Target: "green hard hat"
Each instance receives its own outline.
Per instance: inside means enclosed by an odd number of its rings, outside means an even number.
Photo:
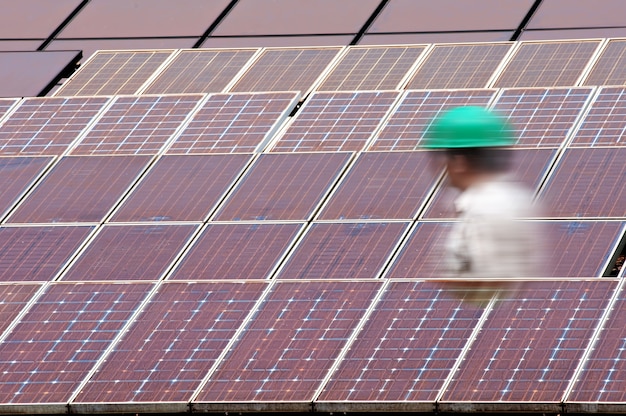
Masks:
[[[484,108],[476,106],[463,106],[454,108],[443,113],[434,120],[426,132],[424,147],[434,149],[457,148],[486,147],[499,147],[512,145],[514,141],[513,130],[505,118]]]

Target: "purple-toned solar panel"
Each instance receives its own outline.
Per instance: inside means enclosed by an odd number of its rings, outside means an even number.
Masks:
[[[318,219],[412,219],[425,201],[427,196],[434,186],[437,178],[428,166],[429,153],[424,152],[364,152],[359,157],[357,161],[321,213]]]
[[[566,150],[542,191],[541,198],[546,206],[550,215],[557,217],[626,217],[626,183],[623,179],[626,174],[626,166],[623,162],[626,157],[626,148],[576,148]]]
[[[617,282],[598,279],[594,281],[548,281],[527,283],[525,289],[507,299],[501,300],[490,313],[479,334],[461,363],[458,371],[441,398],[441,402],[496,402],[502,406],[518,406],[515,410],[521,410],[524,402],[539,403],[558,403],[563,396],[576,367],[586,348],[613,291]]]
[[[66,157],[60,160],[51,171],[38,185],[11,216],[8,222],[23,223],[70,222],[97,222],[103,220],[104,216],[111,210],[116,202],[149,162],[149,156],[90,156],[88,157]]]
[[[0,344],[0,364],[4,371],[0,373],[0,382],[3,387],[0,391],[0,401],[5,404],[56,403],[67,401],[73,392],[125,324],[150,289],[149,284],[53,284],[33,306],[20,322]]]
[[[51,162],[52,159],[47,157],[0,157],[0,189],[3,189],[0,193],[0,214],[4,215],[17,201],[27,190]]]
[[[596,60],[593,67],[588,75],[582,82],[583,85],[622,85],[626,84],[626,40],[622,39],[609,39],[608,43]]]
[[[172,50],[156,50],[152,51],[98,51],[83,65],[77,73],[66,82],[60,89],[55,92],[55,96],[76,96],[134,94],[172,54]]]
[[[237,155],[167,155],[160,158],[142,181],[134,190],[112,217],[112,221],[126,222],[131,221],[203,221],[220,200],[250,159],[249,155],[239,154]]]
[[[422,91],[409,91],[402,99],[400,104],[392,113],[371,145],[368,150],[396,150],[405,151],[419,148],[423,135],[434,118],[442,111],[456,106],[469,105],[486,106],[494,96],[495,90],[479,89],[474,90]]]
[[[357,151],[361,150],[378,127],[398,96],[399,92],[387,91],[376,92],[354,92],[316,93],[309,97],[284,134],[273,146],[272,151],[279,152],[340,151]]]
[[[434,402],[445,380],[461,353],[481,315],[483,309],[476,305],[464,302],[462,293],[453,294],[437,283],[427,282],[402,282],[394,281],[387,287],[380,301],[375,307],[367,322],[319,397],[317,402],[332,401],[350,401],[381,402],[400,401],[405,402],[423,401]]]
[[[592,91],[592,88],[535,88],[533,89],[505,89],[495,102],[494,108],[510,120],[513,126],[517,137],[516,147],[557,147],[561,146],[574,126]]]
[[[201,107],[181,133],[173,142],[166,152],[179,154],[198,153],[222,153],[245,152],[250,153],[261,150],[276,130],[285,120],[296,105],[299,94],[290,92],[278,92],[274,93],[224,94],[213,94]]]
[[[406,87],[408,89],[481,88],[485,87],[496,69],[509,51],[512,45],[511,43],[479,43],[477,44],[443,44],[435,45],[433,49],[419,66]]]
[[[117,345],[107,359],[77,396],[74,402],[153,402],[188,401],[195,390],[245,318],[265,288],[264,283],[165,283],[150,300],[131,328]]]
[[[27,284],[9,283],[7,284],[0,284],[0,334],[5,331],[30,300],[36,291],[40,289],[40,284]]]
[[[110,99],[102,97],[79,97],[59,98],[52,97],[50,98],[33,98],[25,99],[21,104],[0,127],[0,155],[62,155]]]
[[[614,146],[619,147],[626,146],[626,140],[624,134],[626,119],[626,105],[624,105],[626,97],[626,88],[622,87],[606,87],[601,89],[599,94],[592,103],[587,114],[583,117],[583,122],[575,133],[571,145],[574,146],[586,147],[603,146]]]
[[[399,88],[401,82],[426,48],[426,46],[415,46],[365,47],[352,47],[347,52],[333,68],[320,86],[315,89],[321,91],[344,91],[367,90],[390,90]]]
[[[72,150],[70,154],[81,155],[128,154],[155,154],[160,151],[193,110],[203,97],[199,95],[169,95],[165,96],[127,96],[119,97]]]
[[[285,282],[277,283],[256,314],[197,397],[198,402],[298,402],[311,402],[315,392],[331,367],[380,287],[380,281],[356,282],[319,281],[315,282]]]
[[[545,87],[568,86],[576,85],[580,76],[599,45],[599,40],[582,41],[523,42],[511,58],[493,86],[497,88],[508,87]]]
[[[201,49],[199,50],[187,50],[181,51],[142,93],[149,94],[175,94],[221,92],[257,51],[253,49],[211,50]]]
[[[286,253],[302,225],[292,224],[210,224],[197,241],[177,269],[168,279],[198,280],[203,279],[267,279],[277,263]]]
[[[253,62],[251,66],[234,85],[229,91],[233,92],[278,91],[299,91],[303,93],[307,92],[341,49],[337,47],[328,47],[326,48],[269,48],[263,51],[259,57]]]
[[[6,99],[0,98],[0,121],[4,115],[9,111],[13,105],[19,101],[18,99]]]
[[[47,227],[0,227],[0,281],[4,282],[13,281],[51,281],[64,266],[86,238],[94,227],[79,227],[49,226]]]
[[[262,154],[251,168],[214,218],[220,221],[261,220],[304,220],[309,218],[321,199],[328,191],[348,161],[350,153],[302,153],[298,154]]]
[[[152,225],[116,226],[110,226],[104,227],[63,277],[63,281],[103,281],[126,280],[158,280],[176,258],[197,227],[193,225]]]
[[[343,279],[374,278],[378,277],[384,265],[394,250],[406,228],[408,224],[399,222],[389,223],[319,223],[313,224],[279,273],[277,278],[286,279]]]

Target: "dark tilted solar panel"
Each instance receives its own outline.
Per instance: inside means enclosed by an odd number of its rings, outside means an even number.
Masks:
[[[607,44],[598,57],[593,66],[590,72],[585,78],[582,83],[584,85],[596,86],[609,85],[622,85],[626,84],[626,40],[622,39],[609,39]]]
[[[14,205],[36,180],[52,162],[52,158],[48,157],[0,157],[0,188],[3,190],[0,193],[0,213],[3,217]]]
[[[4,332],[13,322],[14,320],[32,298],[35,293],[40,289],[40,284],[8,283],[2,283],[0,286],[0,334]]]
[[[579,128],[575,133],[570,146],[591,147],[600,146],[614,146],[619,147],[626,146],[626,141],[624,137],[625,124],[626,120],[626,105],[624,105],[626,94],[626,88],[622,87],[602,87],[599,93],[592,103]]]

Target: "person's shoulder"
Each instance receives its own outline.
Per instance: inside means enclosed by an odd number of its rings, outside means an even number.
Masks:
[[[509,217],[513,218],[534,217],[536,211],[533,202],[533,193],[528,187],[521,183],[507,178],[491,181],[476,189],[472,199],[471,210],[476,214],[489,215]]]

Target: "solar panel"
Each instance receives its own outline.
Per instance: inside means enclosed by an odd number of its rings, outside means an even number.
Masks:
[[[107,359],[76,397],[75,402],[107,403],[116,402],[157,402],[188,401],[195,390],[252,308],[266,286],[259,283],[213,283],[164,283],[151,299]]]
[[[39,284],[5,283],[0,283],[0,335],[12,324],[14,320],[32,298],[33,296],[40,288]]]
[[[8,211],[22,196],[50,164],[52,159],[48,157],[0,157],[0,189],[3,189],[0,193],[0,212],[2,219]]]
[[[624,68],[626,64],[626,40],[622,39],[610,39],[596,60],[590,72],[583,81],[581,85],[622,85],[626,84],[626,73]]]
[[[7,222],[20,223],[86,222],[95,222],[102,221],[104,217],[144,169],[149,161],[149,156],[84,156],[82,157],[66,157],[62,159],[54,166],[50,172],[26,198],[12,214]]]
[[[502,94],[495,100],[494,108],[509,119],[515,129],[517,137],[516,147],[559,147],[565,142],[579,117],[592,92],[592,88],[535,88],[531,89],[505,89]]]
[[[469,105],[487,106],[495,94],[495,90],[475,89],[476,90],[409,91],[402,97],[399,106],[392,111],[390,116],[374,139],[368,150],[402,151],[413,150],[419,147],[424,133],[432,121],[441,111],[458,106]]]
[[[622,179],[626,173],[626,166],[622,162],[626,156],[626,148],[573,148],[565,151],[554,171],[549,178],[541,193],[541,197],[548,209],[551,216],[560,217],[623,217],[626,204],[626,185]]]
[[[202,95],[168,95],[166,96],[126,96],[118,97],[80,141],[71,149],[71,154],[79,155],[130,154],[155,154],[159,152],[191,113],[202,99]]]
[[[0,392],[0,399],[3,404],[36,403],[61,403],[68,400],[73,391],[87,374],[126,322],[150,289],[149,284],[115,284],[109,282],[97,284],[84,283],[74,284],[52,284],[0,344],[0,364],[4,370],[0,375],[3,388]]]
[[[377,278],[406,230],[408,224],[400,222],[373,223],[314,223],[303,237],[279,273],[277,277],[281,279],[346,279]]]
[[[579,79],[599,44],[598,40],[581,41],[522,42],[505,67],[493,86],[497,88],[506,87],[542,87],[571,86],[576,85]]]
[[[347,163],[351,155],[347,153],[302,153],[298,154],[262,154],[250,168],[213,219],[220,221],[262,220],[304,220],[309,218],[333,184]]]
[[[173,94],[221,92],[232,81],[234,74],[241,70],[255,53],[256,49],[209,50],[202,49],[200,50],[184,50],[175,56],[143,92],[147,94]]]
[[[233,86],[229,91],[234,92],[288,91],[300,91],[304,94],[311,89],[315,82],[332,61],[338,54],[341,48],[337,47],[327,47],[325,48],[266,48],[254,61],[250,67]]]
[[[425,202],[428,195],[434,187],[437,177],[428,167],[428,154],[424,152],[363,152],[358,158],[344,180],[337,189],[319,216],[319,219],[412,219]]]
[[[0,98],[0,121],[7,113],[19,100],[17,99],[6,99]]]
[[[624,99],[626,91],[625,87],[603,87],[593,101],[580,126],[576,131],[571,142],[571,146],[582,146],[586,147],[603,146],[626,146],[626,142],[623,137],[624,135],[624,123],[626,120],[626,107],[624,104]]]
[[[268,279],[280,260],[285,256],[293,241],[302,228],[302,224],[259,224],[209,224],[200,236],[175,272],[167,278],[171,280],[244,279]]]
[[[167,153],[185,154],[190,153],[222,153],[245,152],[251,153],[263,149],[276,130],[287,118],[297,103],[299,94],[292,92],[277,92],[275,93],[219,94],[212,95],[202,106],[168,148]]]
[[[143,51],[98,51],[82,65],[80,69],[55,92],[54,96],[78,96],[132,94],[136,93],[139,89],[172,54],[172,50],[147,50]]]
[[[491,312],[453,378],[441,397],[441,405],[445,402],[461,403],[472,402],[493,403],[501,409],[522,411],[538,404],[558,404],[573,374],[576,362],[580,360],[589,343],[592,334],[617,282],[598,280],[592,281],[545,281],[528,283],[526,289],[507,299],[501,301]]]
[[[104,281],[127,280],[158,280],[168,268],[191,237],[197,226],[193,225],[173,225],[148,224],[128,226],[106,226],[102,228],[84,252],[79,256],[77,260],[61,278],[65,281]]]
[[[315,392],[331,367],[380,287],[380,282],[333,281],[315,282],[278,282],[218,367],[198,394],[196,401],[203,402],[311,402]]]
[[[111,221],[119,222],[142,221],[202,221],[209,215],[250,160],[250,155],[238,154],[236,155],[166,155],[160,158],[114,214]]]
[[[350,47],[316,90],[321,91],[385,90],[399,89],[401,82],[427,47],[423,46],[358,47]]]
[[[433,89],[456,88],[485,88],[493,74],[511,48],[512,43],[478,43],[474,44],[436,44],[426,57],[408,83],[406,89]]]
[[[94,228],[85,226],[68,227],[62,226],[46,226],[44,227],[0,227],[0,281],[4,282],[29,281],[50,281],[54,279]]]
[[[0,155],[62,155],[102,109],[110,98],[100,97],[77,97],[59,98],[52,97],[50,98],[28,98],[23,100],[18,108],[0,125]]]
[[[281,138],[276,142],[271,150],[277,152],[337,151],[358,151],[362,149],[379,126],[398,96],[398,92],[392,91],[379,91],[375,92],[324,92],[311,94]]]

